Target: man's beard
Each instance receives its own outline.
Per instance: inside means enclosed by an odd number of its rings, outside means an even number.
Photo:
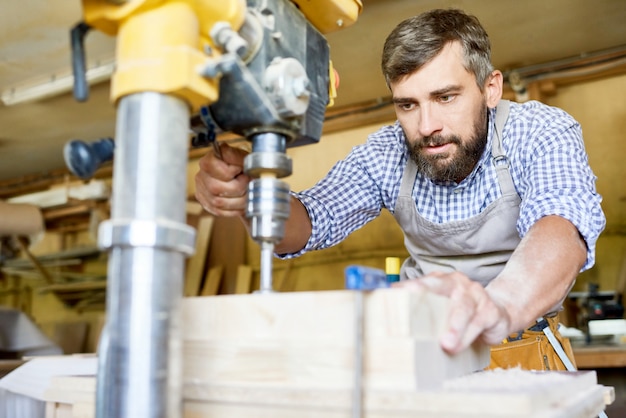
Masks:
[[[411,144],[406,140],[410,155],[417,167],[417,171],[436,182],[459,182],[470,174],[481,157],[487,144],[487,131],[488,109],[485,104],[474,124],[474,135],[464,144],[458,135],[452,135],[445,137],[441,135],[435,135],[424,137]],[[456,152],[451,157],[449,153],[444,153],[432,155],[422,153],[421,149],[430,146],[438,146],[450,143],[457,144]]]

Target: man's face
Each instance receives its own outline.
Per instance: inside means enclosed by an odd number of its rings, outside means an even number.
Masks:
[[[415,73],[409,75],[397,82],[390,84],[397,117],[406,135],[407,147],[420,172],[435,181],[445,182],[450,181],[460,182],[469,175],[480,158],[487,144],[487,130],[488,110],[485,98],[476,83],[474,75],[468,72],[463,66],[462,50],[460,44],[456,42],[446,46],[441,53]]]

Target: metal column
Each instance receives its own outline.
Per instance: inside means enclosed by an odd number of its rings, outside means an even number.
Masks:
[[[109,250],[107,303],[107,321],[99,349],[96,416],[100,418],[178,417],[182,416],[182,362],[180,324],[180,304],[182,299],[185,257],[194,251],[195,231],[186,224],[186,182],[189,122],[190,113],[186,102],[173,96],[149,92],[143,92],[122,97],[118,105],[111,219],[101,225],[99,236],[99,246]]]

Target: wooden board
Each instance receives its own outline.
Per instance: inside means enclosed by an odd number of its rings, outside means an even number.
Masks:
[[[204,269],[207,257],[207,251],[215,218],[211,216],[205,216],[200,218],[197,229],[196,246],[196,252],[188,260],[186,269],[184,295],[190,297],[199,295],[201,283],[204,273]]]
[[[483,369],[489,362],[489,348],[478,344],[454,357],[442,351],[437,338],[445,328],[449,299],[424,291],[411,291],[404,289],[382,289],[371,292],[341,291],[231,295],[185,298],[182,303],[183,371],[183,394],[184,418],[225,418],[244,416],[283,418],[292,417],[352,418],[355,405],[362,405],[362,418],[503,418],[507,417],[560,418],[594,418],[610,400],[604,387],[598,385],[595,372],[532,372],[515,369],[472,372]],[[47,390],[46,401],[71,405],[72,418],[92,418],[96,379],[64,377],[52,381],[58,387]],[[360,379],[354,379],[359,363],[362,367]],[[53,409],[65,412],[71,409],[59,406]],[[358,354],[357,346],[362,348],[362,359]]]
[[[532,372],[513,369],[488,371],[448,380],[440,390],[412,391],[364,391],[363,418],[443,418],[594,418],[605,408],[606,388],[597,384],[595,372]],[[286,388],[281,390],[208,385],[185,385],[184,418],[224,418],[253,416],[259,418],[295,418],[299,417],[352,418],[352,392],[348,390],[334,390],[326,389],[306,390]],[[55,418],[93,418],[95,414],[95,378],[62,377],[52,381],[53,386],[47,393],[49,411],[62,411],[65,415],[49,415]]]
[[[342,389],[352,388],[356,363],[356,291],[341,291],[230,295],[184,299],[183,306],[185,375],[187,380],[199,382],[209,381],[216,385],[249,385],[271,388]],[[446,379],[482,369],[489,363],[489,348],[478,344],[457,355],[449,355],[440,348],[438,336],[445,325],[448,299],[429,293],[390,288],[364,294],[363,385],[369,389],[414,390],[432,388]]]
[[[251,289],[252,275],[252,270],[251,266],[245,265],[240,265],[237,270],[236,282],[235,289],[235,294],[245,294],[249,293]]]
[[[444,326],[449,300],[436,295],[399,289],[387,289],[366,293],[348,291],[235,295],[186,298],[182,303],[183,345],[183,418],[225,418],[247,416],[274,418],[352,418],[355,404],[354,376],[357,315],[362,314],[363,373],[362,381],[362,418],[523,418],[594,418],[614,399],[604,386],[598,385],[595,372],[534,372],[515,369],[469,372],[488,363],[488,348],[480,346],[456,356],[449,356],[438,349],[437,336]],[[46,391],[45,400],[56,404],[50,410],[72,413],[71,418],[94,418],[95,377],[71,377],[52,378],[52,387]],[[362,311],[355,303],[363,298]]]
[[[222,279],[224,268],[222,265],[218,265],[209,268],[206,275],[201,293],[201,296],[212,296],[217,295],[220,283]]]
[[[604,408],[604,387],[596,384],[593,372],[580,375],[555,372],[541,372],[540,376],[533,376],[531,371],[502,370],[502,376],[494,378],[493,371],[477,373],[470,387],[432,391],[409,392],[399,391],[365,391],[363,417],[370,418],[393,418],[398,417],[417,418],[595,418]],[[351,391],[299,391],[295,390],[275,391],[253,389],[242,392],[228,386],[205,391],[203,400],[197,400],[186,396],[184,418],[223,418],[245,416],[276,418],[310,417],[331,418],[353,418]],[[205,400],[214,395],[214,400]]]
[[[238,218],[218,217],[215,221],[212,232],[207,261],[209,266],[221,265],[224,269],[221,283],[217,294],[234,294],[237,280],[238,268],[241,264],[246,264],[246,247],[248,240],[248,234],[243,224]]]

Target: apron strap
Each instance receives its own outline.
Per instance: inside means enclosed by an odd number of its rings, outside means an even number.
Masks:
[[[495,166],[496,172],[502,195],[517,194],[509,169],[509,162],[507,157],[504,153],[502,144],[503,138],[503,131],[505,123],[508,118],[510,103],[508,100],[501,100],[498,104],[496,109],[495,128],[495,134],[492,146],[492,162]]]

